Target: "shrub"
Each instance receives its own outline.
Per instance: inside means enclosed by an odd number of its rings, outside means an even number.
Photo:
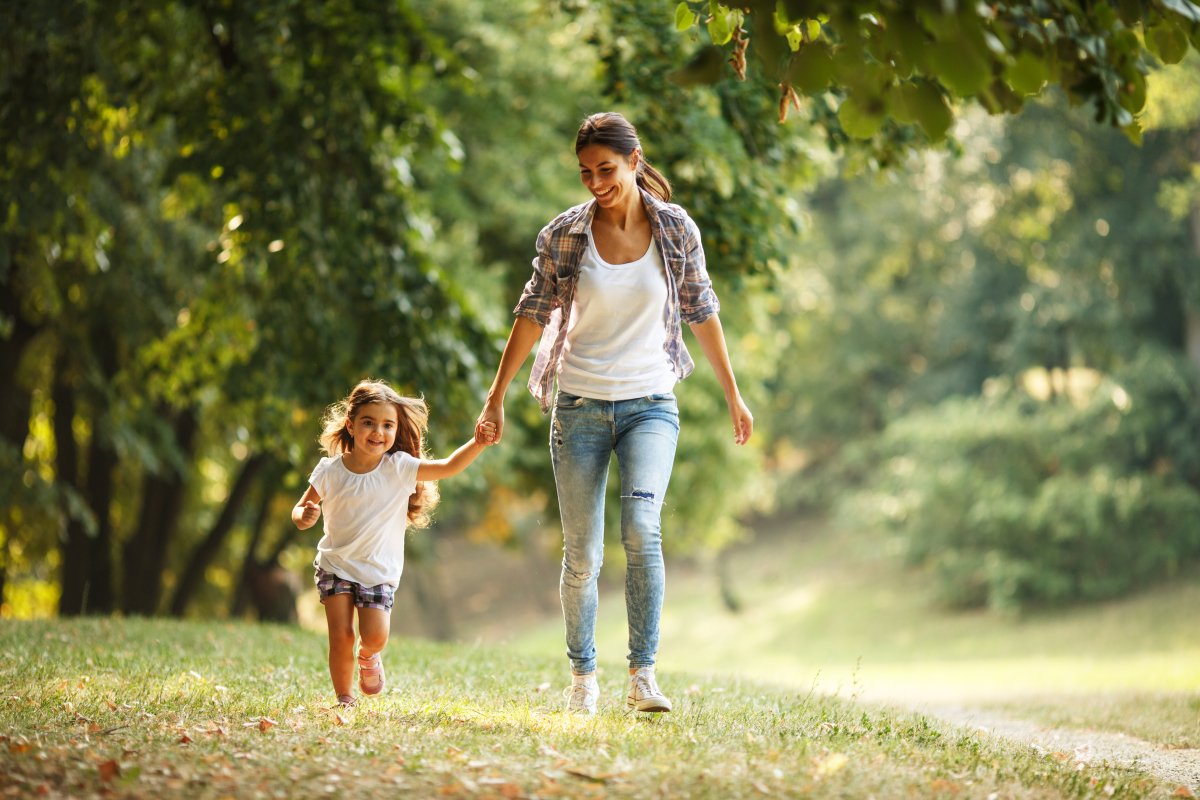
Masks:
[[[1184,359],[1159,351],[1146,351],[1135,361],[1099,384],[1087,401],[1077,405],[1062,396],[1039,402],[1005,381],[992,381],[988,396],[952,399],[892,423],[876,444],[854,456],[874,463],[868,487],[854,496],[846,512],[884,522],[904,536],[908,560],[933,570],[940,600],[953,607],[989,606],[995,609],[1111,597],[1173,573],[1183,563],[1200,559],[1200,374]]]

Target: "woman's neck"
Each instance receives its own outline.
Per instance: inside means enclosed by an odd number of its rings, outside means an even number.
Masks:
[[[609,208],[597,207],[596,216],[600,218],[605,224],[624,231],[639,224],[646,219],[646,214],[640,191],[635,188],[635,192],[631,193],[627,201],[619,205]]]
[[[343,464],[352,472],[358,474],[364,474],[372,471],[377,468],[382,459],[383,455],[377,456],[363,455],[355,451],[349,451],[342,455]]]

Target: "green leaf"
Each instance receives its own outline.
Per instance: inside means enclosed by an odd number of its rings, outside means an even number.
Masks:
[[[1175,12],[1192,22],[1200,22],[1200,7],[1186,0],[1161,0],[1162,5]]]
[[[929,60],[935,74],[958,95],[965,96],[974,94],[989,83],[991,76],[988,58],[977,50],[972,41],[964,37],[950,37],[938,42],[930,48]]]
[[[1023,51],[1016,58],[1015,62],[1006,69],[1005,76],[1006,80],[1013,90],[1026,95],[1038,93],[1049,79],[1049,68],[1042,60],[1029,51]]]
[[[937,143],[942,141],[953,120],[951,111],[943,95],[932,83],[922,81],[904,87],[904,99],[909,112],[925,132],[931,141]]]
[[[691,86],[701,84],[713,84],[719,80],[724,61],[724,57],[720,49],[712,44],[701,48],[684,66],[666,74],[669,81],[681,86]]]
[[[885,94],[885,101],[888,115],[898,122],[905,125],[914,124],[916,121],[909,109],[905,97],[905,91],[910,85],[906,84],[896,85],[889,86]]]
[[[821,91],[829,86],[834,76],[834,67],[829,46],[824,42],[810,42],[802,47],[792,59],[787,72],[787,82],[803,93],[810,94]]]
[[[838,119],[843,129],[848,135],[862,139],[869,139],[879,130],[884,118],[884,104],[880,98],[871,98],[864,102],[855,95],[851,95],[842,104],[838,113]]]
[[[810,41],[815,41],[820,36],[821,30],[821,26],[818,20],[813,19],[806,22]]]
[[[721,12],[719,6],[714,2],[710,4],[714,11],[713,16],[707,27],[712,41],[716,45],[725,45],[732,37],[732,31],[730,27],[726,16],[727,12]]]
[[[695,24],[697,17],[691,10],[686,1],[680,2],[676,9],[675,16],[675,26],[677,31],[685,31]]]
[[[1187,53],[1188,45],[1187,37],[1181,28],[1173,22],[1165,21],[1160,24],[1151,28],[1146,38],[1148,47],[1166,64],[1178,64]]]

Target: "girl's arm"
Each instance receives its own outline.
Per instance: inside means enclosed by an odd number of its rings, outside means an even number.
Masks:
[[[504,422],[503,402],[508,386],[528,356],[534,344],[540,336],[544,326],[525,316],[517,316],[511,334],[507,341],[495,379],[489,391],[484,408],[478,418],[476,440],[482,443],[481,427],[489,423],[495,426],[493,444],[498,444],[502,437]]]
[[[320,516],[321,510],[318,504],[321,498],[315,488],[310,485],[300,500],[293,509],[291,516],[293,521],[300,530],[305,530],[311,528]]]
[[[723,388],[735,432],[735,441],[740,445],[744,445],[751,436],[753,427],[753,417],[740,395],[729,359],[723,331],[718,316],[714,313],[703,322],[691,324],[690,327],[700,344],[708,361],[712,366]]]
[[[418,481],[438,480],[457,475],[470,465],[483,450],[486,445],[478,443],[474,437],[459,448],[449,458],[437,460],[422,460],[418,468],[416,477]],[[477,429],[477,436],[482,436],[486,441],[493,431],[493,426],[489,423],[483,423]]]

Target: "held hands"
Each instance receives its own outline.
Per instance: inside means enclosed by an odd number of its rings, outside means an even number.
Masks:
[[[504,424],[504,412],[502,402],[494,405],[490,402],[485,405],[478,418],[475,433],[476,442],[481,445],[486,446],[500,443],[502,437]]]
[[[752,434],[753,426],[753,416],[738,393],[732,398],[728,398],[729,411],[734,426],[735,442],[739,445],[745,445]]]
[[[475,431],[475,443],[485,447],[498,443],[497,427],[495,422],[478,422]]]

